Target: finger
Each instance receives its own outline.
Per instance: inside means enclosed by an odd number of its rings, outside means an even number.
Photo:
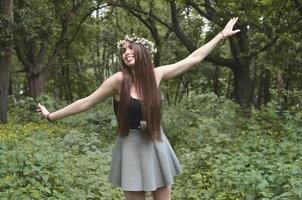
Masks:
[[[233,20],[233,18],[232,18],[228,21],[227,25],[232,24]]]
[[[236,23],[238,19],[239,18],[233,18],[231,22],[231,26],[234,26]]]
[[[238,17],[234,17],[229,20],[232,22],[232,23],[237,21],[238,19]]]
[[[235,34],[241,31],[240,29],[237,29],[233,31],[234,33]]]

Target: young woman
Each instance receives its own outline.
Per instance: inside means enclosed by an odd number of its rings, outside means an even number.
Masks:
[[[169,79],[182,74],[196,64],[202,61],[214,48],[220,41],[240,31],[232,29],[239,18],[232,18],[221,32],[214,37],[213,39],[184,59],[176,63],[155,68],[154,67],[151,54],[155,52],[154,44],[146,40],[146,39],[128,36],[117,44],[121,50],[122,66],[121,70],[110,77],[93,93],[87,97],[79,100],[57,111],[51,113],[43,106],[39,103],[37,111],[50,121],[55,120],[88,110],[96,104],[109,97],[113,97],[114,101],[114,109],[118,122],[118,135],[113,153],[109,178],[111,183],[122,188],[127,200],[140,200],[145,198],[145,191],[152,191],[154,200],[166,200],[170,199],[171,189],[173,182],[173,177],[180,173],[181,169],[176,156],[160,126],[160,99],[159,86],[161,81]]]

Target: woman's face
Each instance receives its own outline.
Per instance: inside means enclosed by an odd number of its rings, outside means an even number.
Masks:
[[[134,67],[135,64],[135,60],[134,51],[132,47],[132,44],[128,42],[125,42],[122,47],[122,58],[125,64],[129,67]]]

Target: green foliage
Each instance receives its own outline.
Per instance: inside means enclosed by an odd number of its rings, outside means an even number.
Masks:
[[[16,9],[15,10],[15,21],[18,25],[18,29],[24,38],[25,41],[36,40],[48,40],[52,38],[52,34],[57,32],[59,30],[59,26],[53,11],[55,7],[50,1],[34,1],[30,0],[28,1],[17,1],[15,5]]]
[[[302,177],[301,143],[302,139],[301,124],[301,113],[290,113],[285,111],[281,115],[277,105],[272,105],[260,111],[253,111],[250,116],[239,110],[237,105],[222,98],[218,98],[213,95],[202,95],[170,109],[165,114],[165,127],[181,161],[184,172],[176,180],[173,193],[174,199],[223,199],[227,200],[234,199],[301,199]]]
[[[300,144],[302,140],[302,113],[301,109],[294,112],[281,109],[277,103],[272,103],[260,110],[242,111],[238,105],[222,97],[218,97],[212,94],[204,94],[190,98],[176,106],[165,105],[163,119],[163,127],[180,160],[183,170],[182,174],[175,178],[172,195],[175,200],[217,199],[222,200],[251,199],[301,199],[302,177],[302,148]],[[116,123],[112,110],[111,102],[109,101],[85,113],[62,120],[57,123],[49,123],[45,121],[39,121],[23,123],[11,123],[0,126],[0,196],[7,199],[122,199],[122,192],[118,189],[111,186],[107,179],[112,146],[114,142]],[[17,109],[12,111],[12,115],[19,113]],[[52,99],[48,101],[49,105],[53,105]]]
[[[1,50],[0,55],[3,56],[2,54],[3,54],[5,49],[10,47],[12,45],[13,37],[13,33],[12,26],[10,20],[5,18],[3,15],[3,13],[1,13],[0,16],[0,40]]]
[[[103,133],[104,128],[100,131],[99,127],[90,126],[86,126],[82,123],[80,124],[72,123],[66,120],[59,124],[50,124],[46,122],[21,124],[16,126],[9,124],[0,126],[0,197],[7,199],[107,199],[121,199],[121,192],[117,189],[112,187],[107,180],[107,176],[110,164],[111,150],[113,142],[114,132],[110,132],[111,123],[104,121],[101,124],[107,127],[107,132],[111,137]],[[99,114],[95,111],[86,116],[82,116],[81,120],[85,120],[87,124],[93,124],[93,119]]]
[[[97,133],[93,132],[87,133],[82,133],[77,130],[71,130],[56,138],[50,138],[48,134],[41,130],[32,132],[32,135],[24,140],[16,142],[14,149],[6,149],[2,145],[1,150],[1,179],[0,187],[1,195],[15,199],[87,199],[97,197],[101,197],[104,199],[117,198],[121,196],[117,190],[113,190],[107,181],[107,174],[109,169],[110,155],[110,147],[100,149],[100,146],[104,146],[99,138]],[[107,192],[112,190],[112,193]]]
[[[239,17],[239,22],[242,27],[247,27],[241,38],[247,37],[246,53],[258,52],[254,70],[256,94],[262,71],[267,69],[271,74],[270,83],[271,101],[267,106],[247,113],[226,98],[204,93],[212,90],[213,80],[219,80],[220,94],[230,95],[232,78],[228,69],[220,69],[218,76],[213,66],[203,62],[192,74],[173,80],[165,85],[164,92],[169,94],[171,99],[184,92],[188,83],[188,99],[182,98],[177,106],[166,106],[163,119],[164,129],[176,151],[183,167],[183,173],[175,179],[173,190],[173,199],[179,200],[194,199],[216,199],[220,200],[251,199],[302,199],[302,170],[301,140],[302,136],[301,77],[301,33],[298,12],[289,1],[252,0],[248,1],[237,0],[231,1],[208,1],[215,10],[207,9],[198,1],[190,1],[178,0],[177,4],[180,26],[194,45],[200,45],[214,36],[222,28],[216,26],[234,15]],[[26,97],[9,106],[10,114],[10,123],[0,126],[0,199],[122,199],[122,193],[118,189],[111,187],[107,180],[112,143],[114,143],[116,123],[109,101],[91,111],[50,124],[41,120],[35,112],[37,103],[42,102],[51,110],[55,110],[67,104],[45,95],[36,100]],[[118,69],[120,64],[116,56],[116,42],[127,33],[134,32],[146,38],[151,38],[150,30],[133,15],[124,8],[111,7],[98,11],[99,17],[90,16],[77,31],[77,24],[96,1],[31,1],[17,1],[14,9],[17,28],[15,38],[24,53],[32,49],[36,56],[44,43],[48,43],[45,56],[51,55],[62,30],[62,22],[70,17],[75,17],[73,23],[68,28],[68,38],[78,31],[72,44],[59,53],[56,74],[46,86],[46,91],[53,92],[62,99],[80,98],[90,93],[109,75]],[[159,36],[161,53],[160,58],[161,64],[171,64],[188,55],[188,51],[172,31],[147,15],[137,12],[145,22],[156,23],[155,27]],[[171,25],[169,1],[132,1],[124,1],[155,16]],[[227,41],[217,47],[213,53],[229,59],[233,56]],[[1,37],[1,44],[5,44],[13,38],[8,29],[1,29],[7,26],[7,20],[0,18]],[[23,67],[14,66],[10,69],[14,75],[11,79],[14,85],[25,80],[23,73],[17,77],[15,71],[24,71]],[[219,12],[219,18],[214,18],[212,24],[199,14],[205,12],[210,15],[212,11]],[[262,52],[262,48],[277,35],[277,40],[268,51]],[[201,13],[186,4],[190,2],[198,3],[201,9]],[[22,84],[12,92],[18,94],[25,89]],[[48,61],[43,59],[42,64]]]
[[[44,95],[35,99],[31,97],[25,97],[19,100],[14,102],[11,98],[9,102],[9,105],[10,119],[11,117],[13,122],[37,122],[41,120],[41,117],[37,114],[36,113],[37,106],[39,102],[43,102],[43,105],[47,107],[50,111],[53,110],[57,109],[63,106],[63,102],[55,100],[54,98],[48,95]]]

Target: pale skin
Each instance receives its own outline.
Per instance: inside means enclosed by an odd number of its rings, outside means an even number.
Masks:
[[[37,112],[44,117],[47,117],[51,120],[56,120],[88,110],[98,103],[99,103],[109,97],[113,97],[118,100],[120,96],[120,88],[123,77],[122,72],[117,72],[103,82],[103,83],[95,92],[84,98],[80,99],[61,109],[51,113],[42,105],[38,104]],[[233,28],[238,19],[237,17],[229,20],[229,21],[223,30],[219,33],[210,41],[196,50],[187,57],[176,63],[158,67],[154,69],[154,73],[158,87],[162,81],[170,79],[182,74],[204,59],[219,43],[222,40],[239,32],[241,30],[233,30]],[[125,64],[130,67],[135,67],[135,60],[134,53],[131,47],[128,43],[125,43],[122,48],[123,51],[122,58]],[[154,200],[171,200],[171,186],[166,186],[158,189],[152,192]],[[124,191],[126,200],[145,200],[145,192],[130,192]],[[135,88],[133,87],[130,95],[135,98],[139,98]]]

